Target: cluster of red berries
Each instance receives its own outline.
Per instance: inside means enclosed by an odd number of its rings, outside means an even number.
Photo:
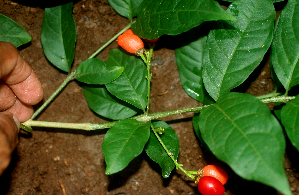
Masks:
[[[206,165],[200,172],[201,177],[198,182],[198,189],[202,195],[223,195],[225,191],[225,189],[223,185],[227,182],[228,178],[228,176],[226,172],[220,167],[215,165]]]
[[[131,29],[128,29],[121,35],[117,38],[118,45],[128,52],[131,53],[138,55],[140,52],[141,54],[144,47],[144,44],[142,40],[136,35],[135,35]],[[150,44],[152,44],[156,42],[159,38],[151,40],[142,39],[146,42]]]

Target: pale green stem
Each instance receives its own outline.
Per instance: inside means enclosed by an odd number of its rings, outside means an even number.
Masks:
[[[152,130],[159,142],[165,151],[174,163],[177,169],[179,169],[185,173],[185,175],[186,175],[194,180],[195,178],[195,176],[191,174],[197,174],[197,172],[195,171],[187,171],[181,167],[184,165],[178,163],[176,159],[175,159],[173,155],[168,149],[165,145],[163,141],[162,141],[160,137],[154,128],[152,124],[151,126]]]
[[[147,114],[149,113],[150,99],[150,92],[151,86],[150,88],[152,75],[151,70],[151,61],[153,50],[153,48],[150,48],[150,51],[146,53],[147,55],[147,66],[148,82],[148,91],[147,106]]]
[[[64,88],[69,82],[75,78],[75,76],[76,70],[74,71],[68,75],[68,76],[65,80],[58,88],[42,106],[38,108],[32,116],[31,119],[32,120],[38,116],[53,100]],[[88,59],[94,58],[97,55],[110,44],[115,40],[117,39],[117,37],[130,28],[135,21],[131,21],[129,25],[128,25],[118,33],[109,40],[100,48],[89,57]]]
[[[55,122],[37,121],[29,120],[21,124],[25,125],[27,127],[33,127],[31,126],[40,127],[51,128],[70,129],[84,130],[88,131],[98,129],[103,129],[110,128],[117,122],[103,123],[99,124],[83,123],[67,123]]]
[[[146,59],[143,53],[140,54],[140,56],[146,65],[147,69],[147,74],[146,78],[148,82],[148,83],[147,90],[148,88],[147,97],[147,105],[146,114],[150,113],[149,112],[150,96],[150,91],[151,79],[152,75],[150,70],[151,68],[151,59],[153,51],[153,48],[150,48],[150,51],[145,51],[146,57]]]
[[[268,98],[275,97],[281,94],[282,93],[277,93],[275,90],[274,92],[267,94],[255,97],[258,99],[263,99]]]
[[[115,40],[122,34],[127,30],[130,28],[131,28],[132,24],[136,22],[134,21],[129,24],[123,29],[114,36],[109,40],[100,48],[89,57],[88,59],[94,58],[96,56],[109,45]]]
[[[29,120],[25,122],[22,124],[28,127],[38,127],[59,128],[71,129],[92,130],[96,130],[100,129],[111,128],[115,123],[116,122],[102,123],[98,124],[84,123],[71,123],[53,122],[41,121]],[[201,106],[199,107],[189,108],[178,110],[169,111],[156,113],[137,115],[139,116],[132,117],[132,119],[135,119],[139,121],[145,122],[174,115],[197,111],[201,110],[201,109],[206,106]]]
[[[42,112],[53,100],[64,88],[70,81],[74,79],[75,73],[75,71],[68,75],[68,76],[65,80],[58,88],[47,100],[42,106],[38,108],[32,116],[31,119],[32,120]]]
[[[25,122],[22,124],[28,127],[28,128],[35,127],[40,127],[59,128],[63,128],[72,129],[75,127],[74,129],[91,130],[103,129],[112,127],[115,123],[116,122],[114,122],[95,124],[85,123],[82,127],[81,125],[80,127],[81,123],[70,123],[73,125],[69,126],[68,123],[55,122],[39,121],[29,120]],[[206,105],[202,106],[169,111],[154,113],[138,115],[139,116],[132,117],[132,119],[136,119],[136,120],[145,122],[157,119],[175,115],[182,114],[190,112],[194,112],[202,110],[204,107],[208,107],[210,105]],[[276,102],[287,102],[287,101],[295,99],[295,96],[280,96],[278,97],[274,97],[260,100],[265,103]],[[88,128],[85,127],[88,126]],[[83,129],[81,128],[84,127]]]
[[[146,58],[145,57],[142,52],[140,55],[140,56],[145,63],[147,62]]]
[[[297,97],[293,96],[286,96],[284,95],[282,96],[273,97],[269,98],[262,99],[260,100],[264,103],[279,102],[287,102],[291,100],[293,100]]]

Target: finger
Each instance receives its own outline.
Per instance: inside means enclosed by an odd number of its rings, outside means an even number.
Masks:
[[[6,113],[0,112],[0,134],[4,134],[6,138],[6,139],[9,143],[9,146],[11,150],[14,150],[18,142],[18,136],[19,128],[17,123],[19,123],[17,119],[15,119],[12,113]]]
[[[23,60],[18,51],[13,45],[7,42],[0,42],[0,62],[1,66],[0,73],[0,78],[3,78],[6,82],[8,84],[16,84],[23,81],[24,80],[31,74],[32,70],[30,66]]]
[[[41,101],[43,97],[43,91],[40,83],[35,73],[32,70],[32,73],[23,81],[17,84],[11,85],[8,86],[13,90],[14,93],[18,98],[21,101],[29,105],[34,105]]]
[[[24,122],[28,120],[33,114],[33,110],[32,106],[25,104],[21,102],[17,99],[12,107],[11,107],[4,111],[5,113],[9,112],[11,113],[18,118],[20,122]]]
[[[4,82],[0,80],[0,111],[6,110],[6,109],[10,108],[14,104],[16,100],[16,96],[15,95],[12,91]]]
[[[16,48],[12,44],[5,42],[0,42],[0,76],[8,85],[22,102],[32,105],[38,103],[43,97],[43,91],[40,83],[36,75],[32,69],[29,65],[21,56]]]
[[[17,145],[18,141],[18,130],[19,128],[14,119],[12,114],[10,113],[0,113],[0,175],[7,168],[9,164],[11,159],[11,155]]]

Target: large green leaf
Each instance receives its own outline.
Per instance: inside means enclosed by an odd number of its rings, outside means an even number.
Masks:
[[[73,3],[71,3],[49,8],[45,8],[44,12],[43,23],[41,33],[41,40],[43,48],[45,55],[50,62],[55,66],[60,69],[66,72],[70,72],[72,63],[73,62],[75,50],[76,32],[75,22],[72,13],[72,9]]]
[[[147,154],[151,159],[157,163],[158,163],[162,170],[162,176],[165,178],[169,177],[169,176],[171,172],[175,167],[174,163],[161,145],[158,140],[154,133],[151,131],[150,137],[147,144],[146,145],[145,150]],[[162,121],[157,121],[152,123],[155,129],[162,128],[163,128],[164,132],[160,135],[159,135],[164,144],[169,151],[173,155],[174,159],[177,159],[179,152],[179,140],[174,130],[166,123]]]
[[[149,40],[157,38],[164,34],[171,35],[176,35],[187,31],[197,26],[206,21],[225,20],[234,20],[235,18],[231,15],[225,12],[219,5],[216,1],[212,0],[196,0],[198,1],[190,0],[147,0],[142,2],[138,10],[136,24],[135,22],[132,26],[133,31],[141,37]]]
[[[138,8],[141,3],[144,0],[108,0],[108,2],[114,9],[117,13],[121,15],[130,19],[131,19],[137,15]]]
[[[282,108],[281,113],[281,121],[291,142],[298,151],[299,151],[299,107],[299,95],[297,95],[295,100],[293,100],[288,103]]]
[[[140,109],[145,110],[146,106],[147,94],[147,81],[146,77],[147,73],[145,65],[141,59],[127,54],[118,49],[110,50],[108,59],[105,63],[109,66],[115,65],[124,67],[124,71],[118,78],[111,82],[105,85],[109,92],[114,95],[120,99],[129,103]]]
[[[0,41],[4,41],[9,42],[15,46],[16,47],[18,47],[31,41],[31,36],[18,24],[11,19],[4,15],[0,14]]]
[[[282,108],[285,106],[285,103],[281,102],[275,102],[273,110],[274,115],[276,116],[278,120],[281,120],[281,112]]]
[[[183,33],[182,36],[177,36],[182,39],[177,40],[187,44],[181,47],[180,47],[175,50],[176,60],[177,65],[182,86],[187,94],[199,102],[203,102],[205,96],[203,83],[202,76],[202,53],[207,36],[198,37],[201,35],[196,31],[192,31],[187,33]],[[194,41],[189,42],[193,37]]]
[[[143,151],[144,147],[148,140],[150,135],[150,122],[145,123],[143,122],[139,122],[133,119],[126,119],[116,123],[111,129],[109,129],[105,136],[103,141],[102,148],[104,154],[107,167],[106,168],[106,174],[109,175],[118,172],[122,170],[136,157]]]
[[[137,112],[133,106],[117,98],[109,93],[104,86],[97,86],[87,85],[82,87],[84,95],[91,110],[104,117],[115,120],[120,120],[128,118],[133,116],[138,113]]]
[[[213,30],[209,33],[206,47],[203,54],[203,79],[205,87],[214,100],[218,99],[220,95],[227,93],[232,89],[243,83],[259,64],[267,51],[271,43],[273,35],[274,21],[276,15],[273,3],[269,0],[243,0],[232,3],[226,12],[234,14],[237,19],[236,21],[219,22],[219,29]]]
[[[175,36],[178,47],[175,51],[177,64],[180,78],[183,88],[187,94],[196,100],[205,104],[209,104],[213,102],[212,98],[208,94],[205,89],[203,85],[202,72],[202,54],[205,44],[209,30],[208,26],[200,25],[200,26],[192,29],[185,33]]]
[[[223,0],[221,1],[234,2],[239,1],[241,0]],[[285,1],[286,0],[272,0],[273,3]]]
[[[84,61],[80,64],[76,70],[75,75],[75,79],[76,79],[81,82],[83,82],[89,84],[106,84],[110,82],[120,76],[124,68],[121,66],[117,66],[111,65],[113,66],[106,66],[104,62],[101,59],[97,58],[92,58]]]
[[[200,112],[198,111],[199,112],[195,112],[192,120],[193,124],[193,128],[195,132],[195,133],[199,140],[201,144],[205,149],[209,150],[208,146],[206,144],[203,140],[200,132],[199,125]]]
[[[219,98],[219,101],[215,104],[203,109],[199,119],[199,126],[202,138],[216,157],[225,162],[239,175],[246,179],[256,181],[270,186],[287,195],[292,195],[289,186],[284,170],[283,164],[284,152],[286,145],[282,128],[277,120],[271,113],[267,106],[257,99],[249,94],[233,93],[229,93]]]
[[[288,91],[292,87],[299,84],[299,32],[298,33],[299,28],[298,26],[299,20],[299,11],[298,0],[289,0],[286,6],[281,13],[279,17],[275,31],[274,39],[272,44],[271,61],[275,72],[278,78],[284,87]]]

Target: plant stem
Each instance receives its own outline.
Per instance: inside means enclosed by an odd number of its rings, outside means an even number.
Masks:
[[[35,126],[36,127],[61,128],[70,129],[93,130],[96,130],[101,129],[110,128],[117,122],[102,123],[98,124],[84,123],[71,123],[53,122],[41,121],[29,120],[25,122],[22,124],[29,127]],[[201,110],[201,109],[206,106],[199,106],[201,107],[196,107],[177,110],[161,112],[158,113],[144,114],[133,117],[131,118],[134,119],[144,122],[150,121],[156,119],[174,115],[197,111]]]
[[[34,130],[32,128],[21,123],[20,126],[20,128],[28,132],[30,132]]]
[[[152,76],[151,69],[151,61],[153,50],[153,48],[151,47],[149,52],[147,52],[147,67],[148,83],[148,91],[147,106],[147,114],[149,113],[150,99],[151,80]]]
[[[150,51],[145,51],[146,57],[146,59],[142,52],[140,55],[140,56],[146,65],[147,69],[147,74],[146,78],[148,82],[148,83],[147,90],[148,88],[147,97],[147,106],[146,113],[148,116],[149,112],[150,96],[150,91],[151,79],[152,75],[150,70],[151,68],[151,59],[153,51],[153,48],[150,48]]]
[[[41,127],[52,128],[71,129],[84,130],[88,131],[98,129],[103,129],[110,128],[117,122],[103,123],[99,124],[83,123],[69,123],[53,122],[37,121],[29,120],[21,124],[27,127],[27,128],[32,126]],[[27,131],[26,128],[25,130]]]
[[[282,95],[284,96],[280,96],[268,98],[261,99],[262,102],[264,103],[279,102],[287,102],[296,98],[295,96],[290,96]]]
[[[143,54],[142,52],[140,55],[140,56],[146,65],[147,60]]]
[[[127,30],[130,28],[131,28],[132,24],[136,22],[135,21],[131,21],[130,24],[129,24],[123,29],[115,35],[109,40],[101,47],[88,58],[89,59],[93,58],[97,55],[109,45],[115,40],[122,34]]]
[[[55,122],[39,121],[29,120],[25,122],[22,124],[30,128],[30,127],[34,126],[37,127],[41,127],[62,128],[72,129],[91,130],[96,130],[100,129],[111,128],[116,122],[103,123],[97,124],[83,123],[83,125],[80,124],[82,123],[67,123]],[[133,117],[131,118],[136,120],[145,122],[157,119],[175,115],[191,112],[201,111],[204,107],[208,107],[210,105],[205,105],[203,106],[195,107],[176,110],[161,112],[156,113],[144,114]],[[265,103],[276,102],[284,102],[295,99],[295,96],[277,96],[279,97],[275,97],[263,99],[261,101]],[[69,124],[73,124],[71,126],[67,125]]]
[[[184,172],[187,176],[194,180],[195,178],[195,176],[191,174],[197,174],[197,171],[187,171],[181,167],[184,165],[178,163],[176,159],[175,159],[173,155],[168,149],[165,145],[164,143],[156,131],[152,124],[151,123],[151,128],[156,137],[163,148],[168,155],[174,163],[177,169],[179,169]]]
[[[277,93],[275,90],[274,92],[267,94],[255,97],[258,99],[262,99],[276,97],[282,93]]]
[[[53,100],[64,88],[70,81],[74,79],[75,73],[75,71],[68,75],[68,76],[65,80],[58,88],[47,100],[42,106],[38,108],[32,116],[31,118],[32,120],[42,112]]]

